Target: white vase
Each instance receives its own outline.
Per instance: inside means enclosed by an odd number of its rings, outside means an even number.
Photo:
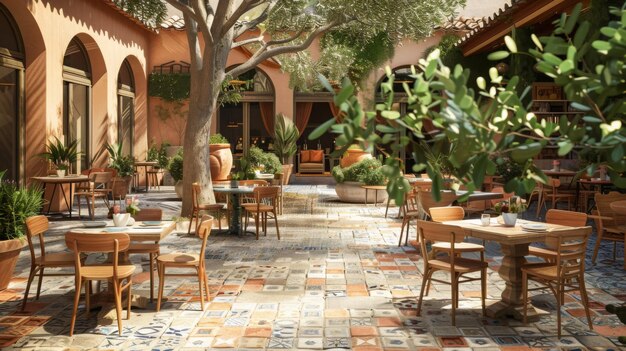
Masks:
[[[517,213],[502,213],[502,216],[504,223],[505,226],[511,226],[509,227],[515,226],[515,225],[518,215]]]
[[[66,170],[62,169],[64,170],[58,170],[60,169],[56,170],[57,175],[59,178],[63,178],[65,175]]]
[[[115,226],[118,227],[123,227],[127,225],[129,221],[130,217],[130,214],[128,213],[123,213],[119,214],[114,214],[113,217],[113,221]]]

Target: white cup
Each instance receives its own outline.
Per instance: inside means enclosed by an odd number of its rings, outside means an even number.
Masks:
[[[482,214],[481,217],[481,222],[482,226],[489,226],[491,218],[490,219],[490,214]]]

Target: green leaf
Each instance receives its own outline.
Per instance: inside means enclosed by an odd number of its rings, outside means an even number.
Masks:
[[[476,80],[477,85],[481,90],[485,90],[486,88],[486,80],[482,77],[478,77]]]
[[[615,147],[611,153],[611,157],[612,161],[617,163],[618,162],[622,161],[624,157],[624,148],[623,144],[620,144]]]
[[[318,73],[318,79],[324,88],[328,91],[334,94],[335,92],[335,91],[331,85],[326,77],[320,73],[319,75]]]
[[[385,111],[381,111],[381,116],[387,119],[392,120],[398,119],[400,116],[400,112],[391,110],[383,110]]]
[[[495,61],[499,61],[509,57],[510,53],[507,51],[498,51],[490,53],[487,57],[489,59],[487,60]]]
[[[589,32],[590,27],[590,23],[588,21],[584,21],[586,22],[581,23],[578,28],[575,34],[573,39],[573,43],[575,47],[579,48],[583,45],[587,38],[587,36]]]
[[[336,120],[333,118],[325,122],[314,130],[309,136],[309,140],[312,140],[317,139],[327,132],[327,131],[330,127],[336,123]]]
[[[352,84],[346,85],[348,86],[343,87],[339,93],[339,94],[334,97],[334,102],[336,106],[339,106],[347,100],[353,93],[355,88]]]
[[[563,27],[564,34],[568,35],[571,33],[575,26],[578,20],[579,15],[582,7],[582,3],[578,3],[572,10],[569,17],[568,17],[564,26]]]
[[[505,36],[504,40],[507,47],[511,53],[517,53],[518,49],[516,44],[512,37],[508,36]]]
[[[611,50],[612,46],[612,44],[606,41],[598,40],[597,40],[592,43],[592,47],[599,51],[606,51],[604,52]]]
[[[533,33],[532,35],[531,33],[531,38],[533,42],[540,51],[543,51],[543,46],[540,41],[538,37]]]
[[[559,69],[561,73],[566,74],[573,70],[574,68],[574,63],[570,60],[569,59],[564,61],[559,65]]]
[[[558,154],[560,156],[564,156],[566,155],[573,149],[574,145],[574,144],[570,142],[572,141],[566,140],[558,143],[559,147]]]
[[[542,144],[538,142],[532,142],[534,143],[525,144],[518,147],[512,150],[511,155],[514,161],[520,163],[524,163],[535,156],[538,155],[542,148]]]

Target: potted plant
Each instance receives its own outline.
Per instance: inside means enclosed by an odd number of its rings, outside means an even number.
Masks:
[[[513,196],[506,201],[501,201],[494,206],[494,210],[501,215],[505,226],[514,226],[516,222],[519,213],[523,212],[527,209],[526,204],[523,203],[521,198],[517,196]]]
[[[355,144],[356,145],[351,145],[343,156],[340,161],[340,166],[344,168],[348,167],[364,159],[371,159],[373,155],[363,150],[360,146]]]
[[[248,151],[248,154],[245,160],[242,164],[242,169],[246,175],[246,179],[254,179],[258,173],[273,174],[282,173],[282,165],[277,156],[273,153],[264,152],[263,150],[253,145]]]
[[[178,197],[178,198],[182,198],[183,194],[183,181],[182,183],[183,175],[183,157],[182,150],[178,150],[180,151],[171,159],[169,164],[168,169],[171,175],[175,182],[175,191]]]
[[[62,141],[55,136],[54,140],[50,140],[46,146],[46,152],[39,154],[39,156],[51,162],[55,166],[58,177],[64,177],[67,171],[70,170],[71,165],[76,162],[80,154],[77,150],[78,146],[78,141],[76,140],[71,141],[68,145],[64,145]]]
[[[117,175],[113,179],[112,192],[114,198],[123,198],[130,192],[129,190],[131,183],[132,177],[135,171],[134,166],[135,159],[128,155],[122,155],[123,143],[115,143],[111,145],[106,145],[106,149],[109,154],[109,167],[117,171]]]
[[[365,202],[366,191],[362,187],[362,185],[386,185],[387,179],[382,170],[382,165],[379,160],[372,158],[366,158],[348,167],[337,166],[333,168],[331,173],[337,184],[335,188],[337,195],[342,202],[361,203]],[[383,202],[387,201],[388,194],[385,192],[376,196],[374,192],[370,192],[367,198],[367,202],[375,202],[373,201]]]
[[[0,273],[0,290],[6,289],[11,278],[20,252],[25,244],[24,236],[25,234],[25,222],[28,217],[38,214],[42,206],[42,191],[37,187],[31,187],[27,188],[17,185],[16,183],[2,180],[5,172],[3,170],[0,174],[0,213]]]
[[[209,136],[209,148],[210,154],[209,158],[211,178],[213,180],[227,180],[232,168],[233,162],[233,158],[230,144],[226,138],[217,132],[216,134]]]
[[[277,114],[275,118],[274,131],[274,152],[281,161],[282,162],[283,176],[283,184],[288,184],[293,168],[292,158],[297,150],[297,145],[296,143],[300,135],[300,134],[294,123],[283,114]]]

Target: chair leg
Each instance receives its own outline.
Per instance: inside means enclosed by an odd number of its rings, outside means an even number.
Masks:
[[[73,334],[76,318],[79,301],[81,289],[81,279],[80,277],[76,277],[75,290],[74,303],[72,316],[70,326],[70,336],[73,336]]]
[[[38,300],[40,296],[41,289],[44,273],[44,266],[40,266],[38,283],[37,287],[36,300]]]
[[[116,313],[118,328],[118,332],[119,336],[122,336],[122,319],[121,315],[122,313],[121,296],[121,292],[120,283],[118,280],[114,279],[113,281],[114,291],[115,305],[116,309]]]
[[[279,241],[280,240],[279,225],[278,227],[277,216],[275,212],[273,213],[274,215],[274,219],[277,233],[277,237]]]
[[[205,304],[203,289],[204,290],[203,284],[202,269],[199,267],[197,267],[198,280],[201,304],[201,308],[204,312]]]
[[[418,300],[417,311],[417,316],[421,316],[421,310],[422,302],[426,285],[430,280],[430,275],[432,274],[429,269],[424,275],[423,277],[422,286],[420,291],[420,295]]]
[[[130,318],[131,309],[132,295],[132,282],[131,277],[128,278],[128,283],[127,302],[127,315],[126,319],[129,320]]]
[[[189,223],[188,230],[188,234],[190,234],[190,231],[196,210],[194,209],[193,208]]]
[[[388,211],[390,203],[391,198],[389,196],[386,204],[385,214],[385,218],[387,218],[388,214]]]
[[[202,276],[206,292],[207,302],[210,301],[210,293],[206,271],[204,267],[202,267]]]
[[[28,298],[29,290],[32,282],[37,272],[37,268],[31,266],[31,267],[27,284],[24,295],[24,297],[21,310],[24,311],[25,309]]]
[[[482,311],[484,317],[486,314],[486,307],[487,287],[487,269],[483,269],[481,272],[481,291],[482,307]]]
[[[154,260],[155,258],[153,253],[150,253],[149,256],[150,281],[150,301],[152,304],[154,296]]]
[[[409,237],[410,229],[411,218],[409,215],[408,217],[406,231],[405,242],[405,246],[408,246]],[[416,236],[418,235],[417,232],[417,227],[416,229]],[[417,226],[417,222],[416,225]]]
[[[404,229],[407,221],[407,217],[405,216],[403,219],[403,220],[400,233],[398,245],[400,248],[402,245],[402,240],[404,232]]]
[[[257,211],[257,213],[255,213],[255,217],[256,233],[256,240],[260,239],[259,238],[259,219],[260,215]]]
[[[90,312],[91,308],[90,300],[91,290],[91,281],[89,280],[85,280],[85,303],[86,313],[84,313],[88,316]]]
[[[160,310],[161,303],[162,299],[164,284],[164,272],[165,268],[163,264],[159,263],[157,263],[158,274],[159,276],[159,281],[158,298],[157,302],[156,311],[159,312]]]
[[[593,330],[593,326],[592,321],[590,314],[588,296],[584,279],[584,271],[579,274],[578,280],[581,297],[582,302],[585,309],[587,319],[589,328],[591,330]]]
[[[556,295],[557,303],[557,316],[558,338],[561,338],[561,306],[563,301],[562,298],[562,292],[564,289],[564,285],[563,287],[564,282],[563,280],[559,280],[557,287],[557,297]]]
[[[457,307],[458,291],[458,278],[459,278],[458,274],[454,273],[453,273],[451,279],[452,277],[452,288],[451,293],[452,297],[451,312],[451,318],[452,326],[456,326],[456,311]]]
[[[599,250],[603,237],[603,233],[602,231],[598,231],[598,232],[594,249],[592,257],[592,264],[595,264]]]

